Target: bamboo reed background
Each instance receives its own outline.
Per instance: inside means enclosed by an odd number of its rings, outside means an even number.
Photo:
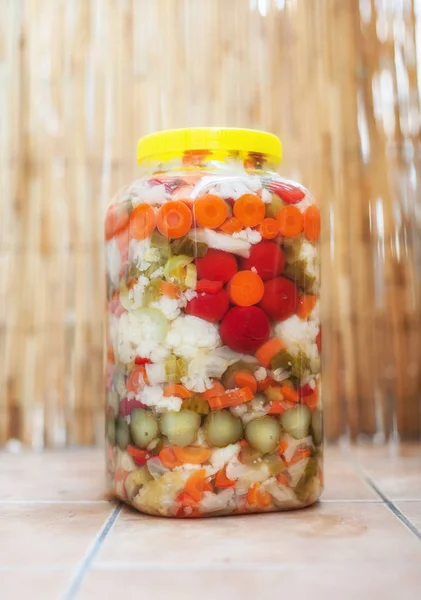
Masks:
[[[327,438],[334,441],[346,433],[354,439],[366,435],[378,441],[394,437],[421,438],[420,374],[421,342],[419,156],[420,124],[421,6],[420,0],[106,0],[0,0],[0,427],[0,446],[14,437],[33,447],[94,443],[102,439],[103,216],[107,202],[118,189],[136,176],[135,145],[139,136],[161,128],[208,125],[241,126],[268,129],[282,137],[286,158],[280,172],[303,181],[319,199],[323,213],[323,294],[324,394]]]

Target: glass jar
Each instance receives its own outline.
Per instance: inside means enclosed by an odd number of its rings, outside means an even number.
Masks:
[[[319,260],[318,241],[320,226],[319,210],[309,192],[302,185],[282,178],[274,171],[281,159],[281,142],[271,134],[249,130],[212,128],[168,131],[143,137],[138,144],[139,179],[127,186],[109,205],[105,227],[108,301],[107,370],[107,463],[113,494],[144,513],[176,517],[192,517],[276,511],[306,506],[316,501],[322,490],[322,422],[320,385]]]

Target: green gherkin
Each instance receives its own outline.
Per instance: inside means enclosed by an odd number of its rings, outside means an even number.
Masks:
[[[171,248],[171,252],[175,255],[183,255],[200,258],[206,255],[208,248],[207,244],[203,242],[197,242],[190,238],[186,236],[179,239],[172,241],[170,246]]]
[[[190,410],[195,412],[201,415],[206,415],[210,413],[210,408],[208,402],[203,398],[196,395],[189,398],[186,398],[183,402],[182,408]]]
[[[300,502],[306,502],[310,497],[312,493],[313,489],[314,482],[314,478],[318,478],[319,474],[319,469],[317,457],[313,455],[309,459],[306,466],[303,474],[297,484],[294,491],[295,491],[297,498]]]

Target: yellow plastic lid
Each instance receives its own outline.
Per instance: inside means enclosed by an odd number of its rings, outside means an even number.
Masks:
[[[188,128],[182,129],[167,130],[147,135],[140,139],[137,146],[137,162],[153,157],[164,157],[180,155],[187,151],[204,150],[229,152],[236,151],[242,153],[257,153],[269,156],[275,161],[280,163],[282,158],[282,145],[278,137],[270,133],[251,129],[231,128]]]

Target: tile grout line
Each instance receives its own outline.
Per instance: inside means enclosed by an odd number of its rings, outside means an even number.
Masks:
[[[83,580],[92,564],[102,545],[119,515],[122,508],[122,503],[120,502],[114,509],[105,522],[103,526],[88,549],[69,585],[67,589],[62,596],[62,600],[73,600],[75,599]]]
[[[383,501],[386,506],[394,515],[405,526],[421,541],[421,532],[416,527],[394,503],[381,491],[361,465],[352,455],[347,453],[346,457],[357,472],[364,480]]]

